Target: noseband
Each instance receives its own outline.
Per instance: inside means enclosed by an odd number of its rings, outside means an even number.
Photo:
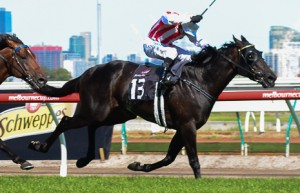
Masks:
[[[250,44],[245,46],[240,49],[238,49],[239,57],[239,62],[242,58],[244,62],[244,63],[248,65],[249,67],[249,69],[233,61],[233,60],[221,53],[221,56],[227,60],[227,61],[231,63],[237,67],[239,72],[241,72],[243,71],[250,74],[254,77],[254,81],[258,82],[259,84],[262,80],[262,78],[264,74],[260,71],[255,71],[255,70],[252,66],[257,63],[258,59],[259,58],[255,58],[252,62],[251,64],[248,64],[247,60],[245,56],[246,54],[246,56],[252,53],[250,50],[251,53],[246,52],[244,55],[242,52],[242,50],[252,47],[254,47],[254,45]]]
[[[19,67],[20,68],[15,67],[11,62],[1,55],[0,56],[0,57],[5,63],[9,73],[10,75],[12,72],[12,68],[13,68],[20,73],[27,82],[33,85],[37,86],[37,88],[39,87],[33,80],[31,75],[27,73],[26,69],[24,64],[20,62],[17,56],[17,54],[20,50],[24,48],[26,49],[30,48],[26,45],[21,45],[14,49],[12,49],[12,56],[13,62],[17,62],[16,63]]]

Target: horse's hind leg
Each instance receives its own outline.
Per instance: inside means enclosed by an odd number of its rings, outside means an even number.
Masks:
[[[87,165],[95,158],[96,146],[95,139],[96,141],[96,131],[100,131],[101,138],[101,142],[104,148],[105,159],[107,159],[109,155],[108,147],[109,148],[110,148],[112,139],[113,125],[109,126],[106,126],[92,125],[88,127],[88,151],[85,157],[79,158],[76,163],[76,166],[79,168],[85,167]]]
[[[87,165],[95,158],[95,135],[97,128],[96,126],[89,126],[88,129],[88,143],[89,141],[88,147],[88,151],[85,157],[79,158],[76,163],[76,166],[79,168],[85,167]]]
[[[183,144],[182,138],[180,133],[177,131],[171,141],[166,157],[160,161],[157,162],[152,164],[146,164],[142,165],[138,162],[134,162],[128,165],[128,169],[135,171],[140,171],[149,172],[156,169],[166,166],[172,163],[175,159],[180,151],[184,145]]]
[[[0,137],[0,149],[8,155],[14,163],[19,164],[20,164],[20,168],[23,170],[29,170],[33,168],[34,168],[32,164],[18,156],[9,149],[2,140]]]
[[[49,138],[48,137],[44,143],[42,143],[39,141],[33,141],[28,145],[29,149],[33,149],[32,150],[41,152],[46,153],[53,144],[60,134],[70,129],[75,128],[80,128],[90,124],[88,120],[79,115],[75,115],[72,117],[64,116],[61,121],[56,128]]]
[[[174,161],[179,152],[182,148],[184,146],[185,146],[189,160],[189,163],[193,170],[195,178],[199,178],[201,177],[200,170],[200,166],[197,153],[196,144],[196,129],[188,129],[194,127],[188,127],[190,128],[182,129],[179,131],[177,131],[171,142],[167,155],[164,159],[153,164],[146,164],[142,165],[138,162],[134,162],[134,163],[128,165],[128,168],[135,171],[140,171],[149,172],[151,171],[170,164]]]

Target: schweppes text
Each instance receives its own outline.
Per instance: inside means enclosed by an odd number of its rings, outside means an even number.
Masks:
[[[34,134],[39,134],[52,132],[55,129],[56,125],[54,121],[53,117],[46,106],[41,106],[38,111],[33,113],[29,113],[24,107],[13,108],[1,113],[0,116],[0,137],[5,140],[6,139],[11,139],[17,137],[26,136]],[[56,117],[60,120],[64,116],[70,114],[70,108],[69,108],[63,104],[53,104],[53,108]]]
[[[0,137],[2,137],[3,136],[5,132],[12,132],[17,130],[35,128],[41,129],[44,125],[47,129],[52,122],[53,122],[53,118],[51,114],[50,113],[46,114],[39,114],[32,116],[23,116],[19,114],[18,113],[14,119],[6,117],[0,119]]]

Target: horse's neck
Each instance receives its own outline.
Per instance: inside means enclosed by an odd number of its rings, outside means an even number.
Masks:
[[[211,95],[217,98],[233,78],[235,77],[236,73],[231,63],[224,59],[223,57],[219,56],[216,61],[212,61],[212,62],[202,69],[198,69],[199,72],[197,77],[200,85]]]
[[[219,67],[212,71],[212,72],[216,74],[211,76],[215,81],[215,86],[214,88],[209,90],[212,94],[213,95],[217,98],[219,96],[229,83],[236,75],[236,73],[231,66],[227,65],[230,63],[226,63],[226,65],[219,68]],[[216,65],[220,65],[220,62],[219,64]]]

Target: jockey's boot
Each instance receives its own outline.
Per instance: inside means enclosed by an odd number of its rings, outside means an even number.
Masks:
[[[171,86],[175,83],[171,80],[172,75],[169,73],[167,72],[170,72],[170,69],[173,64],[173,59],[167,57],[167,58],[164,59],[164,63],[161,65],[164,67],[161,79],[161,83],[165,86]]]

